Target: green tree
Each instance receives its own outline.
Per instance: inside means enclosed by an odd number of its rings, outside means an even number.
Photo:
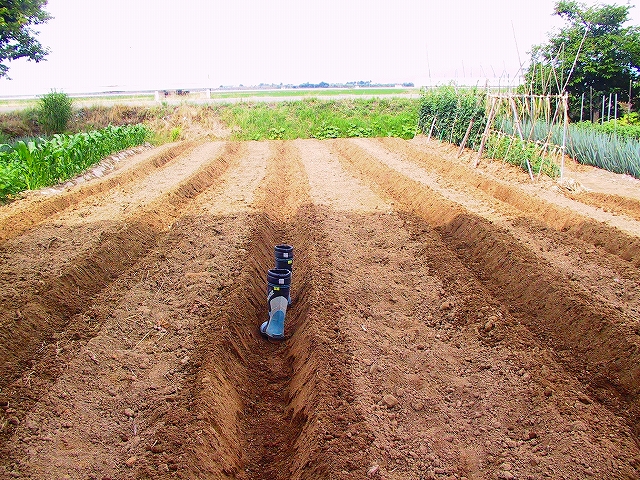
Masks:
[[[547,43],[534,46],[531,52],[531,64],[526,73],[527,86],[537,94],[554,94],[568,92],[571,97],[571,112],[579,116],[581,96],[585,93],[590,97],[596,98],[613,93],[620,93],[620,99],[632,101],[629,97],[630,87],[640,80],[640,29],[636,26],[623,26],[628,22],[630,5],[601,5],[589,7],[582,3],[570,0],[556,2],[554,14],[559,16],[568,24],[550,37]]]
[[[21,58],[25,58],[38,62],[42,60],[48,52],[35,37],[35,32],[29,26],[44,23],[51,18],[43,8],[47,5],[47,0],[0,0],[0,78],[7,76],[8,69],[7,62]]]

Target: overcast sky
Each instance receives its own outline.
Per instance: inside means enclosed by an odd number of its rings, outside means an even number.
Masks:
[[[55,18],[37,27],[41,43],[51,49],[46,61],[38,63],[20,60],[9,63],[11,80],[0,79],[0,95],[41,94],[55,89],[69,93],[117,90],[213,87],[242,84],[364,81],[425,84],[442,83],[455,78],[461,83],[489,77],[515,78],[532,45],[544,42],[548,33],[562,24],[553,14],[554,0],[313,0],[230,0],[223,2],[205,0],[49,0],[46,10]],[[632,0],[632,17],[640,18],[639,0]]]

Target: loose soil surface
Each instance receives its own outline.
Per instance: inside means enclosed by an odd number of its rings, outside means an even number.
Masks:
[[[472,167],[472,154],[419,137],[410,141],[395,139],[353,139],[258,142],[193,141],[136,152],[81,181],[0,207],[0,478],[45,479],[429,479],[640,479],[640,184],[635,180],[567,162],[566,175],[587,189],[570,190],[547,178],[531,184],[526,173],[496,161]],[[266,271],[273,265],[273,245],[288,242],[295,247],[292,304],[287,313],[286,342],[270,343],[257,330],[266,317]]]

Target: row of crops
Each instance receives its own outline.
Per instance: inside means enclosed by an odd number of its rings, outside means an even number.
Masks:
[[[31,190],[53,185],[73,177],[112,153],[143,144],[149,136],[150,132],[142,123],[135,125],[111,126],[98,130],[74,134],[56,134],[50,137],[18,141],[12,144],[0,144],[0,200],[5,200],[25,190]]]
[[[494,119],[485,144],[484,156],[490,158],[501,158],[528,171],[533,175],[542,173],[554,177],[559,175],[558,159],[561,152],[558,146],[563,145],[564,127],[557,122],[543,121],[533,118],[522,118],[518,126],[520,133],[525,132],[521,139],[517,134],[511,112],[508,108]],[[487,95],[485,91],[474,89],[458,89],[451,86],[426,91],[423,95],[419,113],[418,128],[424,135],[461,146],[464,141],[467,147],[479,150],[487,120]],[[599,125],[588,122],[569,124],[566,139],[566,154],[583,164],[592,165],[617,173],[630,174],[640,179],[640,126],[635,123],[632,114],[626,118]]]

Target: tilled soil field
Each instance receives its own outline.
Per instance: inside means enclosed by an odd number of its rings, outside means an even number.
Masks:
[[[454,148],[419,138],[407,142],[399,139],[301,140],[286,142],[184,142],[138,153],[123,160],[110,173],[56,193],[30,196],[0,209],[0,478],[49,479],[435,479],[640,479],[640,188],[636,180],[570,164],[567,174],[591,190],[571,193],[547,179],[531,184],[526,174],[498,162],[483,162],[477,170],[470,167],[470,153],[457,160]],[[266,318],[266,278],[276,243],[291,243],[295,249],[292,304],[288,311],[285,343],[266,342],[257,329]]]

